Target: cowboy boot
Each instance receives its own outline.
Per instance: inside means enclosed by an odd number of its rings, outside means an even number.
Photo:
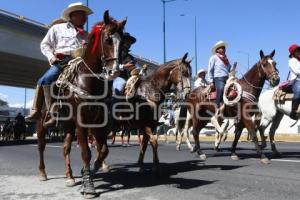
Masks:
[[[57,106],[54,106],[54,107],[51,111],[52,99],[50,86],[43,86],[44,94],[45,98],[45,102],[48,115],[45,119],[44,123],[44,127],[46,128],[55,127],[56,123],[56,120],[54,116],[53,117],[53,113],[57,113]]]
[[[34,100],[33,103],[32,110],[30,114],[24,119],[30,121],[39,119],[41,116],[41,112],[43,105],[43,91],[42,86],[37,85],[36,87]]]
[[[299,104],[299,100],[294,100],[293,98],[292,103],[292,109],[290,114],[290,118],[291,118],[295,120],[299,119],[298,118],[297,109],[298,111]]]

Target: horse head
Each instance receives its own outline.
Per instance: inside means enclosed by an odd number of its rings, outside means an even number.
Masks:
[[[115,78],[119,75],[119,63],[121,63],[121,48],[123,32],[125,26],[127,21],[127,18],[119,22],[109,16],[109,12],[107,9],[104,13],[103,21],[95,25],[92,30],[90,34],[89,39],[91,45],[89,49],[91,54],[95,56],[97,61],[96,64],[98,67],[99,65],[103,67],[103,71],[106,79],[111,80]]]
[[[273,59],[273,58],[275,54],[275,50],[273,50],[271,54],[266,56],[262,50],[260,52],[260,59],[259,64],[261,71],[260,69],[259,73],[263,72],[264,75],[269,82],[272,88],[278,85],[280,81],[279,73],[276,67],[276,63]]]
[[[176,86],[177,92],[184,98],[189,94],[191,87],[190,79],[191,77],[191,68],[190,63],[191,65],[191,60],[187,60],[188,54],[187,52],[181,59],[175,61],[175,67],[170,71],[169,78],[168,78],[171,83]]]

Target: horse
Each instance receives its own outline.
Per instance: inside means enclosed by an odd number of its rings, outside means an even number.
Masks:
[[[114,127],[124,127],[125,129],[134,130],[138,129],[143,136],[140,153],[138,159],[139,171],[143,173],[144,156],[149,140],[152,147],[153,153],[153,163],[152,172],[155,174],[159,174],[160,170],[159,171],[158,144],[157,139],[153,133],[156,129],[160,117],[159,113],[163,106],[162,104],[167,97],[166,93],[170,92],[172,87],[176,88],[179,94],[183,96],[187,95],[190,89],[190,84],[191,70],[190,63],[187,59],[188,54],[187,53],[180,59],[173,60],[159,66],[154,72],[138,82],[136,94],[127,101],[124,95],[117,96],[113,105],[112,112],[115,113],[113,118],[114,122],[113,123]]]
[[[109,125],[106,120],[109,114],[107,105],[110,100],[109,90],[107,80],[113,80],[119,73],[118,68],[120,61],[121,43],[123,32],[127,19],[119,22],[109,16],[108,10],[104,12],[103,22],[98,23],[93,27],[92,31],[89,35],[89,42],[82,58],[78,57],[72,61],[75,67],[70,80],[66,80],[67,87],[63,90],[62,102],[63,108],[68,116],[63,119],[63,128],[65,133],[64,146],[65,171],[66,179],[66,185],[71,186],[75,185],[75,181],[72,172],[70,161],[70,154],[72,141],[76,131],[77,136],[81,150],[81,156],[83,163],[83,167],[82,171],[83,177],[83,195],[88,198],[97,196],[94,186],[92,176],[92,172],[90,168],[91,152],[88,145],[88,131],[95,137],[98,154],[96,164],[100,159],[101,163],[108,154],[108,149],[106,141],[109,128]],[[38,148],[39,152],[39,176],[41,181],[47,180],[47,175],[45,170],[44,153],[46,143],[45,136],[47,130],[43,125],[44,118],[47,116],[45,110],[41,119],[37,121]]]
[[[264,133],[267,127],[270,126],[269,135],[271,147],[273,154],[273,156],[278,157],[282,156],[281,155],[278,151],[275,144],[274,140],[274,136],[277,129],[278,128],[283,117],[285,115],[289,116],[290,115],[292,106],[291,105],[291,98],[283,101],[272,98],[276,95],[275,94],[279,89],[279,87],[276,87],[271,90],[268,90],[262,93],[259,99],[258,104],[259,108],[261,112],[260,121],[261,119],[258,129],[262,139],[262,145],[261,143],[262,148],[266,148],[266,137],[264,137]]]
[[[253,112],[257,107],[256,103],[266,80],[268,80],[271,86],[276,86],[279,82],[280,79],[278,71],[276,67],[276,63],[273,59],[275,54],[275,50],[269,55],[265,56],[262,50],[260,52],[260,60],[240,79],[238,81],[242,89],[242,96],[236,106],[229,106],[225,105],[224,116],[236,118],[237,122],[235,126],[235,137],[231,151],[231,158],[237,161],[238,157],[235,152],[237,143],[244,127],[246,127],[254,142],[257,153],[261,156],[261,162],[266,164],[269,163],[269,159],[264,155],[258,143],[255,132],[255,125],[251,117],[255,113]],[[207,95],[207,89],[204,87],[198,87],[191,92],[186,101],[189,112],[191,116],[195,145],[192,153],[196,153],[200,155],[200,159],[205,160],[207,156],[200,150],[199,133],[206,125],[210,121],[211,117],[215,115],[217,108],[214,101],[210,99],[209,95]],[[220,130],[221,130],[221,127],[215,127]]]

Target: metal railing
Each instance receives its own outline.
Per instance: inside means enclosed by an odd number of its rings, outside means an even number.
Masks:
[[[37,21],[30,19],[20,15],[18,15],[14,13],[1,9],[0,8],[0,13],[8,16],[12,17],[21,21],[23,21],[36,25],[41,27],[48,28],[48,25],[46,24],[41,23]]]

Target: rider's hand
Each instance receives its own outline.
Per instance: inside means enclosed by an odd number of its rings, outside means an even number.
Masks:
[[[135,66],[132,62],[129,62],[123,65],[124,69],[131,70],[132,70],[136,67]]]
[[[51,65],[60,60],[55,56],[53,56],[50,60],[49,62]]]

